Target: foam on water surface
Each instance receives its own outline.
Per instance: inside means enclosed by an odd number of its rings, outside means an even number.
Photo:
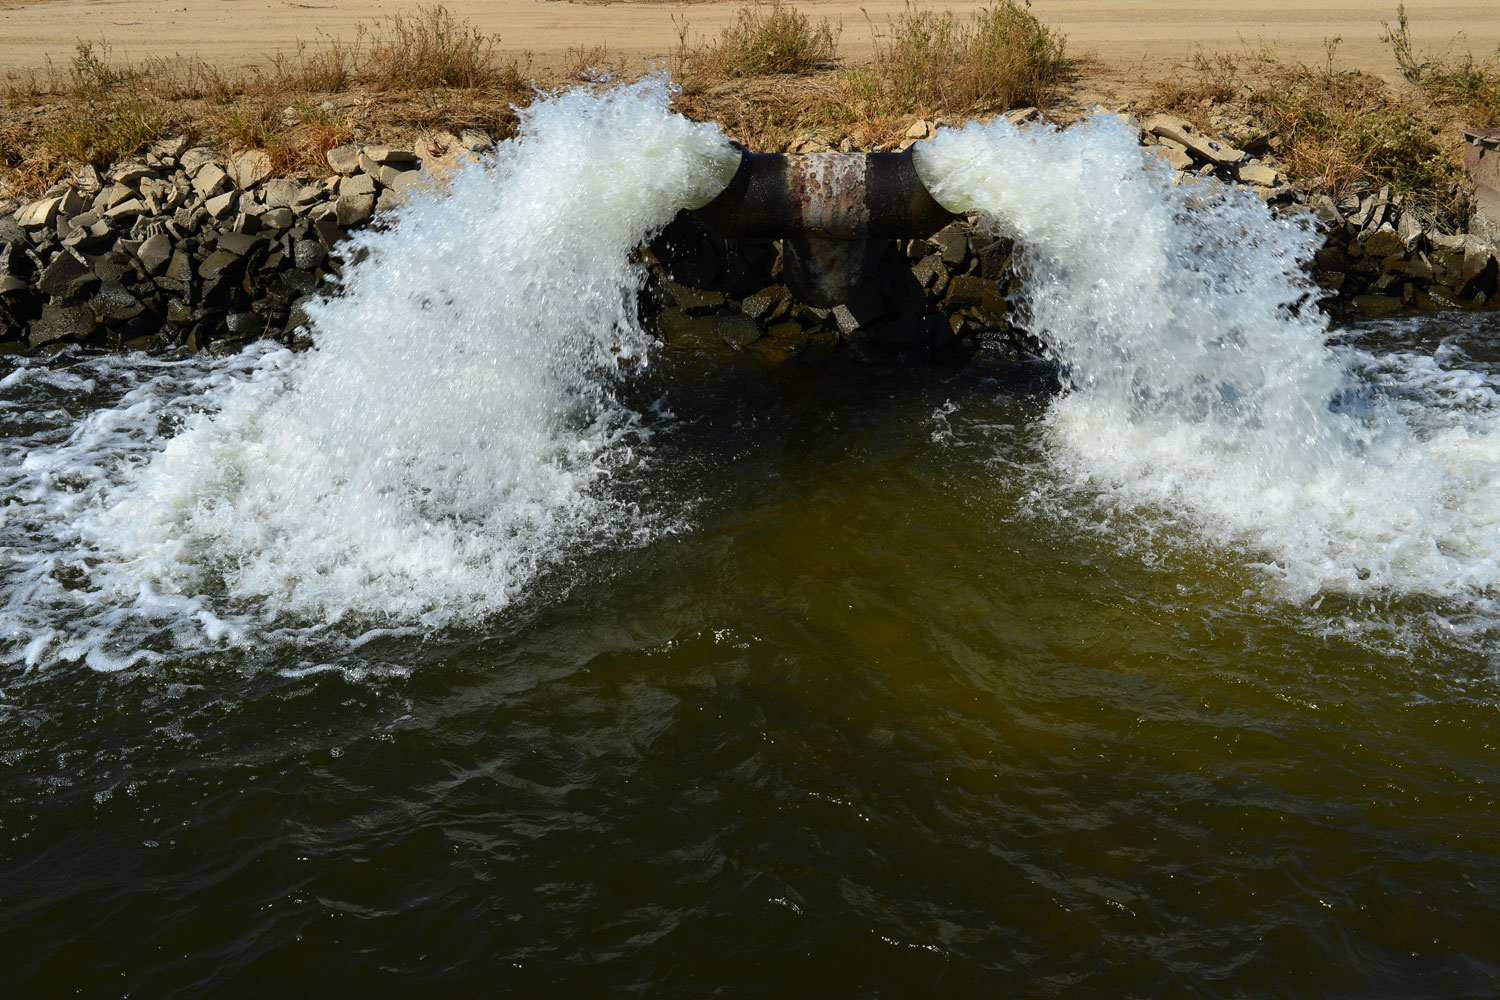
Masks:
[[[491,161],[456,175],[448,195],[417,198],[386,228],[357,238],[343,292],[308,307],[316,349],[300,356],[281,350],[253,352],[228,363],[92,368],[138,382],[116,405],[93,412],[64,437],[13,441],[6,488],[5,603],[0,631],[5,657],[34,665],[79,658],[103,670],[197,650],[262,642],[268,635],[317,641],[340,623],[430,629],[504,608],[561,550],[606,538],[648,538],[656,525],[610,497],[606,477],[634,461],[640,420],[612,398],[610,377],[622,363],[643,364],[646,343],[634,305],[642,274],[630,251],[683,207],[701,204],[723,188],[739,157],[717,129],[671,114],[666,80],[655,78],[607,90],[580,89],[540,100],[522,113],[520,138],[501,144]],[[8,377],[6,389],[21,391],[28,380],[88,379],[29,368]]]
[[[1185,523],[1194,539],[1238,551],[1282,597],[1305,603],[1331,593],[1366,598],[1438,597],[1464,606],[1488,601],[1500,584],[1500,430],[1491,375],[1412,356],[1379,360],[1355,347],[1330,349],[1326,317],[1311,304],[1313,290],[1303,269],[1320,240],[1305,222],[1275,215],[1249,193],[1210,181],[1178,185],[1119,119],[1103,114],[1074,129],[1016,128],[1003,120],[942,133],[920,148],[916,166],[932,193],[951,211],[978,211],[997,232],[1014,237],[1025,283],[1017,303],[1024,323],[1064,368],[1066,388],[1045,416],[1049,461],[1069,492],[1040,488],[1037,505],[1087,506],[1123,538],[1161,539]]]

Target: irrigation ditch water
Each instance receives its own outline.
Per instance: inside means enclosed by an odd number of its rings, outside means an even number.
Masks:
[[[1245,194],[1171,185],[1112,118],[1062,132],[994,124],[938,135],[917,160],[925,184],[949,209],[979,212],[1016,241],[1028,279],[1017,303],[1046,361],[772,363],[750,354],[657,348],[635,314],[633,248],[678,211],[714,196],[739,156],[715,130],[668,114],[662,81],[541,101],[527,113],[523,140],[403,210],[394,230],[365,234],[341,295],[310,309],[317,349],[171,361],[125,355],[22,365],[1,382],[0,954],[21,994],[228,995],[313,990],[791,995],[1474,996],[1500,993],[1500,562],[1500,502],[1495,499],[1500,330],[1493,318],[1454,313],[1328,329],[1300,275],[1317,238]]]

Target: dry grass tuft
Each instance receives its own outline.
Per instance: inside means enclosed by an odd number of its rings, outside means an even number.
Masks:
[[[1029,0],[1002,0],[962,21],[950,13],[936,13],[911,7],[891,23],[887,33],[878,32],[874,61],[847,74],[848,95],[865,116],[962,115],[999,111],[1019,106],[1046,106],[1054,87],[1066,76],[1068,64],[1064,54],[1065,39],[1041,24],[1029,9]]]
[[[785,74],[809,73],[825,67],[834,60],[840,30],[825,19],[814,26],[804,13],[777,0],[766,3],[759,2],[737,9],[735,22],[724,29],[717,42],[694,53],[688,60],[689,72],[717,78],[739,78]]]

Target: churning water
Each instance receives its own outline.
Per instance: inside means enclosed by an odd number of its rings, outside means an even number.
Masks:
[[[22,994],[255,995],[284,992],[751,995],[1450,996],[1500,994],[1500,634],[1495,435],[1500,426],[1500,328],[1490,316],[1442,316],[1329,331],[1301,273],[1315,234],[1216,184],[1175,187],[1107,116],[1068,131],[990,125],[939,134],[918,161],[936,195],[1017,238],[1027,279],[1019,304],[1051,363],[890,364],[663,351],[637,319],[635,245],[679,210],[713,196],[738,158],[716,129],[671,115],[664,81],[543,99],[525,113],[521,138],[362,240],[342,292],[311,309],[317,349],[170,362],[129,356],[22,365],[0,385],[0,961]]]
[[[1373,360],[1356,350],[1329,350],[1326,316],[1310,304],[1313,288],[1302,270],[1321,241],[1307,221],[1275,216],[1247,191],[1215,184],[1179,185],[1168,168],[1146,169],[1132,129],[1110,115],[1077,129],[1018,129],[1004,120],[939,135],[917,159],[924,181],[949,210],[982,212],[994,228],[1018,239],[1027,282],[1019,303],[1031,331],[1045,342],[1066,373],[1066,390],[1046,416],[1046,438],[1062,481],[1114,530],[1132,538],[1186,519],[1196,540],[1238,548],[1263,571],[1263,583],[1295,603],[1329,593],[1374,597],[1428,594],[1460,605],[1488,604],[1500,583],[1500,445],[1491,389],[1483,374],[1420,364],[1407,371],[1386,365],[1379,389],[1365,377]],[[1049,491],[1046,499],[1077,511],[1078,504]]]
[[[160,367],[117,406],[89,415],[60,447],[12,440],[9,583],[2,633],[9,654],[32,664],[83,659],[96,668],[114,669],[214,645],[259,642],[268,627],[316,633],[343,619],[395,627],[434,627],[500,610],[561,551],[603,536],[645,538],[673,516],[620,509],[595,484],[630,459],[636,416],[614,403],[607,374],[621,364],[644,363],[645,336],[635,314],[640,267],[628,258],[644,236],[720,191],[738,163],[738,154],[713,126],[696,125],[666,111],[666,82],[655,79],[600,94],[575,90],[523,112],[523,139],[503,146],[492,163],[459,175],[448,198],[429,197],[403,210],[393,227],[361,238],[343,291],[308,310],[319,349],[303,357],[271,351],[203,373],[195,365]]]

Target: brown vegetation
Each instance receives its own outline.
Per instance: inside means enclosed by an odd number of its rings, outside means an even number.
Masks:
[[[74,162],[108,163],[137,151],[163,133],[181,133],[206,144],[266,150],[278,171],[326,171],[325,151],[354,139],[400,140],[417,130],[477,127],[503,138],[514,126],[513,107],[533,99],[530,67],[499,59],[499,42],[438,6],[422,6],[360,29],[352,42],[321,38],[259,67],[233,75],[197,59],[152,60],[138,65],[118,65],[105,45],[80,42],[69,65],[7,78],[0,120],[0,181],[27,190],[51,183]],[[1000,0],[968,17],[910,7],[879,31],[871,60],[844,65],[838,53],[839,26],[813,20],[781,0],[744,5],[718,37],[691,44],[686,20],[671,64],[684,114],[718,121],[733,138],[757,149],[776,150],[807,142],[886,149],[899,143],[913,119],[941,117],[953,122],[1021,106],[1048,107],[1071,81],[1063,38],[1036,20],[1025,0]],[[1337,192],[1353,184],[1378,183],[1451,200],[1457,175],[1455,130],[1460,125],[1500,125],[1500,69],[1495,60],[1449,59],[1414,53],[1403,7],[1385,35],[1411,87],[1400,93],[1371,75],[1338,69],[1335,38],[1322,65],[1283,64],[1267,53],[1198,55],[1173,80],[1160,82],[1142,111],[1167,110],[1192,118],[1212,132],[1226,116],[1246,123],[1263,138],[1275,136],[1275,154],[1293,176]],[[538,82],[545,87],[622,71],[621,62],[604,49],[573,52],[572,65]]]

